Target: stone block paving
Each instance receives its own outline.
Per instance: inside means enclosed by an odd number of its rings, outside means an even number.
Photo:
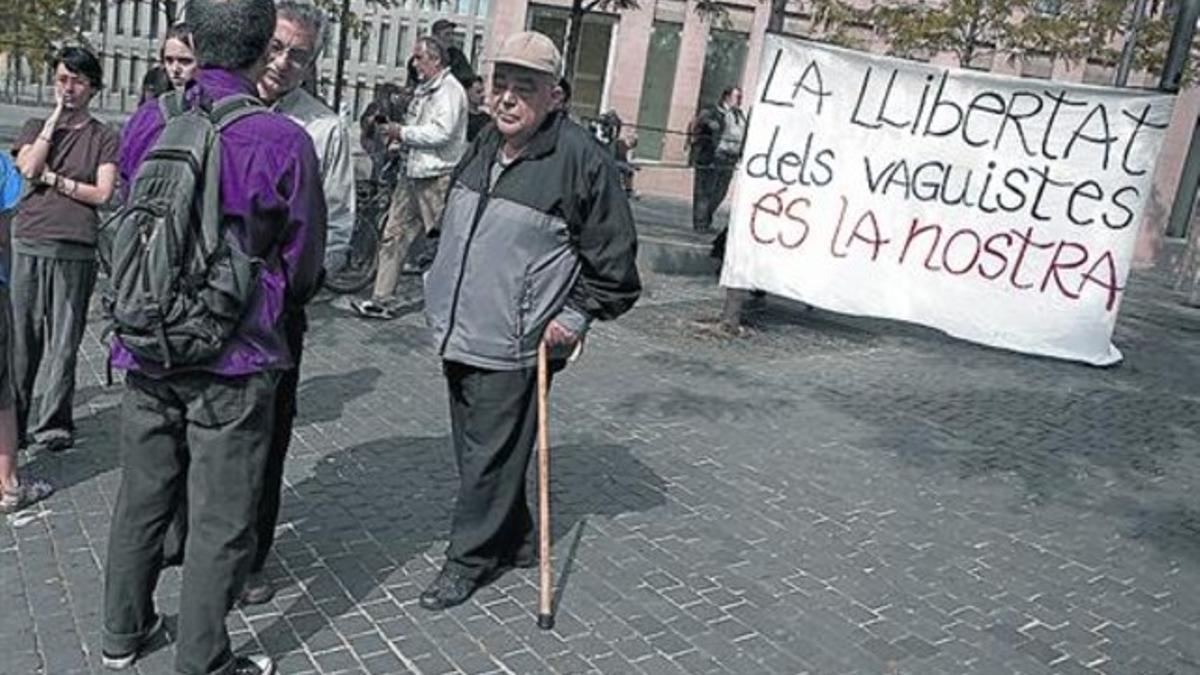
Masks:
[[[232,612],[229,623],[237,649],[274,654],[284,675],[348,673],[887,674],[1081,673],[1130,674],[1200,673],[1200,485],[1200,311],[1181,307],[1152,277],[1136,279],[1116,336],[1127,360],[1117,368],[1099,369],[976,347],[912,326],[835,315],[773,300],[751,312],[752,337],[730,343],[699,337],[689,322],[718,311],[720,294],[709,278],[655,276],[641,305],[624,320],[597,328],[583,360],[556,381],[552,408],[557,628],[547,633],[536,629],[537,570],[510,572],[462,606],[436,615],[419,609],[415,597],[440,566],[457,478],[449,450],[444,384],[418,315],[382,323],[354,319],[325,298],[313,311],[278,543],[268,569],[281,590],[271,604]],[[6,675],[98,673],[102,574],[108,519],[119,475],[115,443],[120,387],[106,388],[98,325],[92,325],[81,362],[77,449],[28,459],[29,469],[56,480],[64,488],[42,506],[0,525],[0,671]],[[171,673],[172,649],[164,644],[138,662],[138,673]],[[171,569],[160,583],[159,606],[174,620],[180,575]]]

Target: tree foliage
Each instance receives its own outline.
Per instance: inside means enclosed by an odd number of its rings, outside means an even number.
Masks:
[[[18,57],[23,57],[31,63],[43,63],[57,47],[66,41],[82,41],[78,0],[10,0],[0,12],[0,49]]]

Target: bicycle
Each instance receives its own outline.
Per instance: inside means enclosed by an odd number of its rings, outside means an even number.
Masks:
[[[324,285],[328,290],[341,294],[357,293],[374,281],[377,267],[377,256],[383,230],[387,219],[392,193],[396,183],[396,172],[385,169],[378,172],[378,176],[356,182],[356,216],[346,263],[339,271],[325,276]]]

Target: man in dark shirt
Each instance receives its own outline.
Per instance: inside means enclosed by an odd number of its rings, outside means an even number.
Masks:
[[[54,67],[56,106],[48,118],[27,121],[13,146],[17,166],[33,187],[31,194],[23,200],[12,223],[11,297],[13,314],[13,372],[18,434],[42,449],[61,450],[72,446],[74,433],[72,410],[78,349],[84,333],[88,306],[96,277],[97,207],[107,202],[114,190],[119,139],[116,133],[88,113],[89,102],[102,85],[102,69],[95,55],[81,47],[66,47],[55,56]],[[43,358],[49,366],[40,407],[30,419],[35,383]]]
[[[468,109],[467,141],[472,142],[487,124],[491,122],[491,117],[485,106],[486,91],[484,82],[482,77],[474,76],[466,89]]]
[[[458,24],[446,19],[439,19],[431,26],[431,34],[448,49],[448,61],[447,65],[450,69],[452,74],[466,90],[475,75],[473,68],[463,52],[457,45],[455,39],[455,30]]]
[[[270,675],[276,671],[270,658],[234,656],[224,620],[245,580],[253,551],[255,517],[274,420],[275,394],[281,373],[293,367],[296,356],[289,351],[281,319],[287,308],[305,304],[318,289],[326,238],[326,212],[318,161],[309,135],[285,116],[263,110],[231,122],[220,134],[220,211],[229,236],[247,255],[264,261],[240,324],[215,360],[187,368],[171,368],[135,357],[117,337],[112,341],[112,365],[127,371],[120,433],[122,476],[112,519],[105,574],[103,660],[110,669],[128,668],[161,628],[162,620],[154,608],[153,593],[162,563],[164,531],[180,503],[180,485],[186,485],[188,520],[176,638],[176,669],[187,675]],[[187,91],[186,105],[208,105],[238,94],[254,96],[277,20],[272,0],[191,0],[187,7],[201,69]],[[141,107],[125,127],[120,164],[122,179],[133,179],[165,125],[157,103]]]

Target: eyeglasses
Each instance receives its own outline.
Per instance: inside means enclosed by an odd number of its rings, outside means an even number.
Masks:
[[[269,54],[272,59],[276,58],[281,55],[285,55],[286,60],[292,64],[296,65],[305,66],[311,62],[313,57],[313,51],[294,47],[288,47],[277,40],[272,39],[269,44],[268,48]]]

